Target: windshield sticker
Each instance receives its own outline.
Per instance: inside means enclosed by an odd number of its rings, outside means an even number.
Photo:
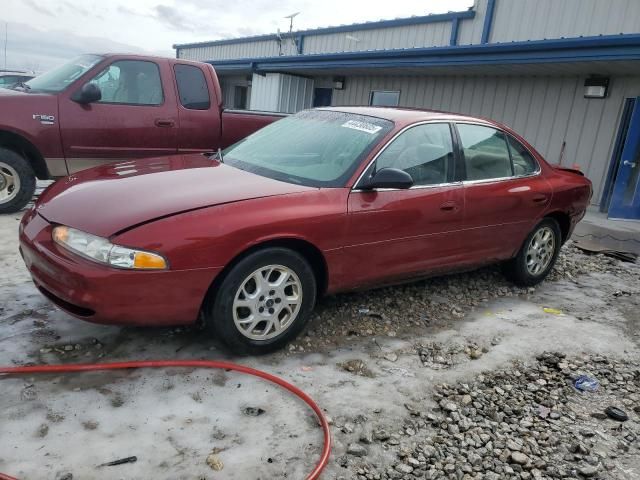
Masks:
[[[353,120],[349,120],[340,126],[353,129],[365,132],[370,134],[374,134],[380,131],[382,127],[370,123],[359,121]]]

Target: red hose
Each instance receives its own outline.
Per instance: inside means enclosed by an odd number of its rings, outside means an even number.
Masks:
[[[278,377],[256,369],[236,364],[218,361],[196,360],[161,360],[159,361],[136,361],[95,364],[54,365],[34,366],[24,366],[12,367],[0,366],[0,374],[60,373],[141,368],[187,367],[196,368],[225,369],[255,376],[276,384],[302,399],[315,413],[322,427],[324,438],[324,444],[320,459],[311,473],[307,476],[305,480],[315,480],[319,478],[321,473],[327,464],[331,450],[331,440],[329,424],[324,414],[318,405],[304,392],[295,386]],[[6,474],[0,473],[0,480],[18,480]]]

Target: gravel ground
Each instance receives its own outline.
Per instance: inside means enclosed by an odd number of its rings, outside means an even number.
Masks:
[[[287,349],[265,357],[234,358],[197,328],[140,329],[91,325],[72,318],[48,304],[34,288],[16,252],[17,216],[0,216],[0,364],[55,363],[161,358],[232,360],[277,374],[306,390],[330,415],[335,449],[323,479],[485,479],[590,478],[630,480],[640,478],[639,434],[640,376],[640,267],[599,255],[586,255],[569,244],[564,247],[551,278],[535,289],[518,289],[507,282],[496,267],[394,287],[334,296],[322,300],[306,333]],[[265,384],[228,373],[188,370],[0,379],[0,470],[23,478],[230,479],[303,478],[317,459],[322,439],[316,423],[302,404]],[[572,384],[580,374],[599,380],[596,392],[578,392]],[[96,470],[95,464],[137,454],[137,463]],[[630,418],[623,423],[603,416],[609,405],[624,410]]]

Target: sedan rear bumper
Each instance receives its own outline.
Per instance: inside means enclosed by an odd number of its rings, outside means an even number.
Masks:
[[[173,271],[135,271],[118,269],[101,265],[68,252],[53,242],[51,236],[52,225],[39,215],[29,211],[21,223],[20,252],[36,286],[46,297],[63,310],[74,316],[90,322],[106,324],[151,326],[191,324],[196,322],[204,298],[211,283],[221,269],[204,269]]]

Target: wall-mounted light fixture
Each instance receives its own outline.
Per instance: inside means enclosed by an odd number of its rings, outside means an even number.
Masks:
[[[584,83],[584,98],[606,98],[608,94],[609,81],[609,77],[591,76],[586,79]]]
[[[252,85],[252,75],[248,75],[246,78],[246,85],[249,87],[253,86]]]
[[[343,90],[345,87],[345,78],[344,76],[341,76],[337,77],[333,77],[333,88],[337,90]]]

